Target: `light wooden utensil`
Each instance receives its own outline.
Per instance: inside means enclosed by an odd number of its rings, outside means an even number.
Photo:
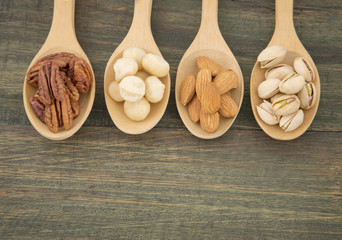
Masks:
[[[196,63],[197,57],[202,56],[206,56],[212,59],[217,63],[228,69],[235,71],[238,77],[238,84],[237,88],[230,91],[232,97],[240,109],[242,103],[244,91],[244,86],[242,73],[239,65],[233,54],[223,38],[218,25],[218,0],[202,0],[202,15],[200,28],[194,40],[184,55],[178,67],[176,82],[175,93],[177,108],[180,116],[184,124],[191,133],[196,136],[203,139],[211,139],[216,138],[224,134],[230,127],[233,123],[236,117],[227,119],[229,118],[220,117],[220,123],[216,132],[209,134],[202,129],[199,123],[192,122],[187,111],[187,106],[182,105],[180,99],[180,89],[183,81],[187,76],[192,75],[196,76],[199,70]]]
[[[279,125],[271,126],[262,121],[257,112],[257,107],[263,100],[258,97],[257,89],[259,85],[265,78],[264,76],[266,69],[261,69],[260,64],[256,62],[252,71],[250,83],[250,90],[251,104],[254,116],[259,125],[267,135],[275,139],[282,140],[292,140],[302,135],[308,128],[312,122],[316,114],[318,108],[320,97],[320,81],[317,69],[311,57],[303,46],[296,33],[293,22],[293,0],[276,0],[276,19],[275,30],[272,38],[268,45],[268,46],[275,45],[280,45],[286,48],[287,54],[283,62],[289,65],[293,66],[293,60],[299,56],[303,57],[309,61],[313,68],[315,73],[315,79],[313,82],[317,91],[317,99],[315,104],[310,110],[304,110],[304,123],[298,128],[291,132],[286,132],[281,129]]]
[[[168,103],[170,92],[170,75],[168,74],[167,76],[159,79],[165,84],[165,90],[163,98],[159,103],[151,103],[151,110],[147,117],[142,121],[134,121],[128,118],[124,112],[123,107],[123,102],[119,103],[113,100],[108,93],[108,86],[115,78],[115,74],[113,68],[113,66],[117,59],[121,58],[124,50],[131,47],[137,47],[142,49],[147,53],[151,53],[162,56],[153,37],[151,29],[151,22],[152,0],[135,0],[134,14],[132,23],[128,33],[120,45],[116,49],[110,58],[107,64],[104,77],[104,90],[106,105],[109,113],[115,125],[122,131],[129,134],[141,134],[146,132],[153,128],[161,119],[166,109]]]
[[[74,22],[75,0],[54,0],[54,13],[51,28],[47,38],[45,42],[39,51],[33,59],[28,69],[41,58],[52,53],[63,52],[67,52],[75,54],[77,56],[86,60],[89,65],[94,77],[94,73],[89,60],[79,44],[75,32]],[[73,127],[69,130],[65,130],[60,128],[58,133],[52,133],[44,123],[40,121],[34,112],[29,101],[36,91],[37,89],[31,86],[26,83],[26,74],[23,87],[23,98],[25,111],[32,125],[40,134],[49,139],[54,140],[60,140],[65,139],[73,135],[80,128],[87,118],[93,105],[95,94],[95,78],[87,94],[80,94],[79,104],[80,106],[80,113],[78,117],[73,120]]]

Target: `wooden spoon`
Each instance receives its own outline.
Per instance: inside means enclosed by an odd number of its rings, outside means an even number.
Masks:
[[[28,69],[41,58],[52,53],[63,52],[67,52],[72,53],[81,58],[87,61],[93,72],[90,62],[86,55],[79,44],[75,33],[74,22],[75,0],[54,0],[54,13],[51,28],[48,36],[45,42],[39,51],[33,59]],[[60,128],[58,133],[52,133],[44,123],[40,121],[34,112],[29,101],[36,91],[37,89],[32,87],[26,83],[26,79],[25,77],[23,88],[23,98],[25,111],[32,125],[40,134],[49,139],[54,140],[60,140],[65,139],[73,135],[80,128],[87,118],[91,110],[94,101],[95,93],[95,78],[87,94],[80,94],[79,102],[80,108],[80,113],[78,117],[73,120],[73,127],[69,130],[65,130]]]
[[[244,91],[244,86],[242,73],[239,65],[233,54],[223,38],[219,29],[217,13],[218,13],[218,0],[202,0],[202,15],[200,28],[194,40],[182,58],[178,68],[176,82],[175,93],[177,108],[180,116],[184,124],[191,133],[196,136],[203,139],[211,139],[216,138],[224,134],[230,127],[233,123],[236,117],[227,119],[229,118],[220,117],[220,123],[216,132],[209,134],[202,129],[199,123],[194,123],[190,118],[187,110],[187,106],[182,105],[180,99],[180,89],[183,81],[187,76],[192,75],[196,76],[199,70],[196,63],[197,57],[202,56],[206,56],[212,59],[217,63],[228,69],[232,69],[237,74],[239,79],[237,88],[230,91],[232,97],[240,109],[242,103]]]
[[[108,93],[108,86],[115,78],[115,74],[113,68],[113,66],[117,59],[121,58],[124,50],[131,47],[137,47],[142,49],[147,53],[151,53],[162,56],[154,39],[152,34],[150,21],[151,17],[152,4],[152,0],[135,0],[134,14],[132,23],[128,33],[120,45],[116,49],[110,58],[107,64],[104,77],[104,90],[106,105],[109,113],[115,125],[122,131],[129,134],[141,134],[146,132],[153,128],[159,121],[162,117],[166,109],[168,103],[170,92],[170,75],[168,74],[167,76],[159,79],[165,84],[165,90],[163,98],[159,103],[151,103],[151,110],[147,117],[142,121],[134,121],[128,118],[124,112],[123,107],[123,102],[119,103],[113,100]]]
[[[318,108],[320,96],[320,81],[317,69],[312,59],[300,41],[296,33],[293,22],[293,0],[276,0],[276,19],[275,30],[272,38],[268,45],[268,46],[275,45],[280,45],[286,48],[287,54],[283,62],[293,67],[293,60],[299,56],[303,57],[309,61],[315,72],[315,79],[313,82],[317,91],[317,97],[315,105],[310,110],[304,110],[304,123],[298,128],[291,132],[286,132],[277,125],[271,126],[262,121],[257,112],[257,107],[263,100],[258,97],[257,89],[259,85],[265,78],[264,76],[266,69],[261,69],[259,63],[256,62],[252,71],[250,83],[250,90],[251,104],[254,116],[259,125],[267,135],[275,139],[282,140],[292,140],[302,135],[308,128],[312,122],[316,114]]]

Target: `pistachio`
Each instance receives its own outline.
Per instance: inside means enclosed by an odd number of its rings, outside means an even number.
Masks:
[[[298,128],[303,122],[304,118],[304,115],[303,110],[299,109],[299,110],[292,114],[287,115],[283,116],[280,120],[279,125],[285,132],[289,132],[294,130]]]
[[[300,105],[300,101],[298,97],[295,95],[285,95],[283,96],[278,98],[272,103],[272,107],[276,115],[282,116],[291,114],[295,112],[299,109]]]
[[[302,90],[298,93],[298,96],[301,102],[301,108],[305,109],[309,109],[315,104],[317,96],[315,85],[311,82],[307,83],[306,83]]]
[[[293,73],[294,73],[294,69],[290,66],[286,64],[279,64],[273,67],[268,69],[265,73],[265,77],[266,79],[271,78],[277,78],[281,80],[282,80],[289,75]]]
[[[275,95],[271,98],[270,99],[271,103],[272,103],[278,98],[285,95],[286,94],[280,93],[279,93]]]
[[[266,48],[260,53],[257,59],[258,62],[260,62],[261,68],[267,68],[272,67],[276,65],[282,61],[285,57],[286,53],[286,49],[283,47],[278,45],[274,45]]]
[[[258,93],[259,97],[263,99],[267,99],[273,96],[279,92],[279,85],[281,81],[279,79],[275,78],[269,78],[261,83],[258,88]]]
[[[282,80],[283,81],[279,84],[279,88],[280,92],[287,94],[295,94],[299,92],[304,86],[305,84],[305,80],[303,76],[299,74],[293,73],[293,74],[288,76]]]
[[[294,69],[295,69],[297,73],[303,75],[305,79],[305,81],[309,82],[314,81],[315,77],[315,74],[313,68],[307,60],[301,57],[297,57],[294,61],[293,66],[294,64]]]
[[[257,110],[258,114],[262,120],[266,123],[270,125],[274,125],[279,123],[279,118],[274,112],[272,108],[272,104],[269,102],[265,100],[263,100],[265,101],[258,106],[257,105]]]

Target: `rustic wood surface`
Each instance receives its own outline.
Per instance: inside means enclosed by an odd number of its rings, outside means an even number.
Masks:
[[[197,32],[200,22],[201,0],[154,0],[152,15],[152,30],[158,46],[171,67],[172,90],[168,107],[164,116],[154,129],[143,135],[133,136],[122,133],[113,124],[106,110],[103,91],[103,75],[108,59],[127,33],[133,15],[133,0],[76,0],[76,32],[80,43],[92,63],[96,77],[96,95],[93,109],[84,126],[73,137],[56,143],[40,136],[29,123],[23,107],[22,94],[23,78],[30,62],[45,40],[51,23],[53,8],[53,1],[27,0],[0,0],[0,239],[199,239],[342,239],[342,59],[342,0],[294,0],[294,23],[299,37],[314,60],[320,73],[322,94],[318,113],[307,133],[294,141],[284,142],[272,140],[258,126],[251,111],[249,93],[249,78],[256,57],[270,40],[274,26],[274,0],[219,0],[219,24],[224,37],[240,64],[245,79],[245,98],[240,113],[231,129],[220,138],[208,141],[196,138],[188,132],[177,113],[174,96],[174,84],[178,63]]]

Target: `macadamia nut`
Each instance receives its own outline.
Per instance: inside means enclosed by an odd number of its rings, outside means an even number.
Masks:
[[[139,77],[143,80],[144,80],[148,77],[150,76],[147,72],[143,71],[139,71],[134,75],[138,77]]]
[[[142,64],[144,69],[149,73],[157,77],[165,77],[169,72],[170,68],[168,63],[161,57],[157,55],[149,53],[143,58]]]
[[[165,86],[158,78],[154,76],[151,76],[145,79],[145,83],[146,87],[145,96],[149,102],[156,103],[162,100],[164,94]]]
[[[143,98],[136,102],[131,102],[125,101],[124,104],[124,111],[128,118],[135,121],[141,121],[145,119],[149,113],[150,111],[150,103],[145,99],[147,98]]]
[[[146,52],[145,51],[141,49],[136,47],[131,47],[133,48],[127,48],[123,53],[123,57],[126,58],[131,58],[135,60],[137,62],[138,66],[138,70],[142,70],[142,60],[146,54]]]
[[[120,93],[123,99],[130,102],[135,102],[140,100],[145,94],[145,85],[144,81],[140,78],[135,76],[129,76],[124,78],[123,78],[119,85]]]
[[[138,70],[138,65],[136,61],[134,59],[130,58],[120,58],[122,59],[118,59],[114,65],[115,76],[115,80],[118,81],[119,81],[125,77],[128,76],[135,75]]]
[[[119,86],[119,82],[115,81],[114,81],[112,82],[111,82],[108,88],[108,92],[112,99],[116,101],[116,102],[120,102],[124,101],[124,100],[121,95],[120,93]]]

